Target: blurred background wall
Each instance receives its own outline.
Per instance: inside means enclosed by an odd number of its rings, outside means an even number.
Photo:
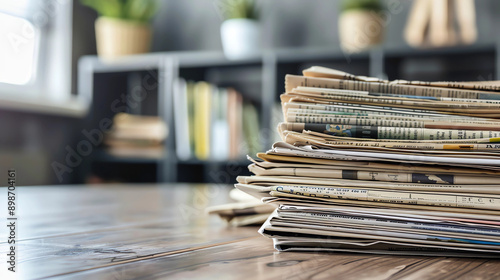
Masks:
[[[339,48],[338,27],[337,23],[339,15],[340,0],[278,0],[266,1],[260,0],[259,4],[261,8],[261,16],[263,43],[265,48],[310,47],[324,47]],[[210,50],[221,50],[220,27],[222,20],[217,10],[216,0],[164,0],[156,17],[153,22],[154,28],[153,51]],[[412,1],[408,0],[384,0],[385,6],[390,10],[384,47],[393,48],[408,47],[402,36]],[[493,0],[476,0],[477,27],[479,31],[477,43],[495,43],[498,30],[497,26],[500,10],[500,2]],[[95,53],[95,40],[92,26],[97,14],[75,1],[75,31],[76,53]]]

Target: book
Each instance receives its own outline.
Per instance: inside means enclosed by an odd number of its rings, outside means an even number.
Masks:
[[[229,158],[233,159],[237,158],[242,155],[241,149],[243,148],[242,144],[243,139],[242,116],[242,109],[243,103],[242,96],[238,92],[233,89],[228,89],[228,111],[229,133],[230,137],[229,150]]]
[[[189,140],[190,154],[194,156],[195,144],[195,99],[195,82],[190,81],[187,85],[185,95],[187,96],[188,108],[188,122]],[[187,128],[185,127],[178,127],[177,126],[176,131],[180,130],[184,130]],[[185,143],[180,143],[178,144],[182,145]]]
[[[195,84],[194,93],[194,124],[193,122],[194,130],[194,141],[195,147],[194,152],[197,158],[201,160],[208,160],[210,153],[210,130],[211,108],[211,102],[213,87],[209,84],[205,82],[199,82]]]
[[[189,107],[187,89],[188,85],[184,79],[178,79],[174,85],[173,97],[174,107],[174,120],[176,129],[175,133],[176,143],[176,151],[177,157],[181,160],[187,160],[191,158],[192,154],[191,146],[190,144],[191,132],[188,128],[190,127],[189,122],[190,124]]]
[[[248,154],[254,155],[261,150],[261,146],[259,134],[259,120],[257,111],[255,107],[251,104],[248,103],[243,105],[243,131],[246,142],[248,146]]]
[[[211,139],[211,144],[210,155],[211,159],[217,161],[221,161],[229,159],[229,152],[228,147],[230,142],[229,127],[229,123],[227,114],[228,112],[228,98],[227,89],[222,88],[218,88],[213,91],[211,129],[210,133]]]

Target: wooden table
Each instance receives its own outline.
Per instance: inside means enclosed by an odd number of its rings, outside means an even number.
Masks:
[[[17,187],[18,213],[18,265],[16,275],[19,279],[153,279],[162,278],[187,279],[420,279],[500,279],[500,260],[433,257],[399,257],[356,254],[294,253],[280,253],[274,250],[270,240],[259,235],[256,227],[228,228],[216,217],[209,217],[204,212],[205,207],[230,201],[227,194],[231,186],[211,185],[111,185],[85,186],[35,187]],[[11,279],[12,273],[6,270],[7,232],[2,221],[1,226],[0,279]],[[6,187],[0,190],[1,220],[6,222]]]

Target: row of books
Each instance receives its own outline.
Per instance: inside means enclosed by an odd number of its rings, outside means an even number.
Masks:
[[[282,140],[265,153],[259,153],[249,168],[255,175],[238,177],[236,188],[256,197],[275,208],[259,230],[261,234],[273,239],[275,248],[281,251],[320,251],[410,255],[500,257],[500,82],[449,82],[389,81],[349,74],[336,70],[313,66],[303,72],[303,76],[286,75],[286,93],[281,96],[284,121],[278,128]]]
[[[252,103],[244,102],[243,95],[231,88],[221,88],[203,81],[193,82],[180,79],[175,83],[174,92],[174,112],[176,149],[177,157],[181,160],[187,160],[192,159],[220,161],[242,158],[249,153],[255,153],[261,149],[259,134],[259,119],[256,107]]]

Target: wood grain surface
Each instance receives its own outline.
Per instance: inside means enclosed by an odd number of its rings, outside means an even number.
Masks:
[[[256,227],[229,228],[216,217],[207,216],[204,209],[208,206],[229,202],[228,191],[232,186],[214,185],[140,185],[65,186],[55,187],[18,187],[18,270],[13,278],[5,263],[7,233],[5,229],[0,230],[0,279],[180,279],[400,279],[500,279],[500,260],[456,258],[383,256],[358,254],[294,253],[279,253],[273,249],[271,240],[260,236]],[[0,189],[0,209],[5,209],[6,189]],[[2,221],[6,221],[6,211],[0,211]]]

